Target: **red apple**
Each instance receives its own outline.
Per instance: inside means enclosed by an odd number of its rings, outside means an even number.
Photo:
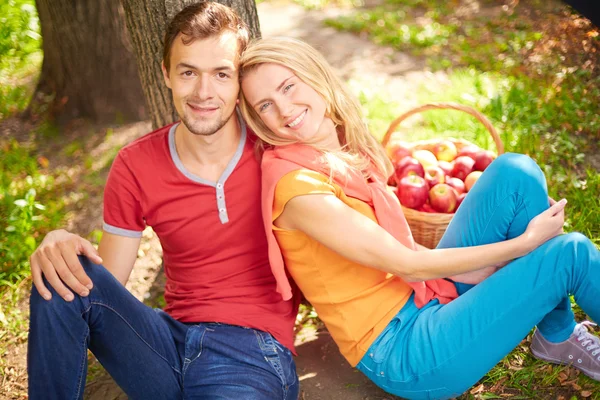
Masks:
[[[410,157],[405,157],[401,160],[399,162],[396,166],[395,170],[396,180],[398,182],[405,176],[409,174],[414,174],[424,178],[424,168],[419,161],[409,156]]]
[[[449,162],[453,160],[457,157],[457,148],[453,142],[447,140],[443,140],[435,144],[433,148],[433,152],[437,159],[437,160]]]
[[[389,157],[394,165],[395,165],[406,156],[410,156],[412,152],[409,147],[408,143],[400,141],[396,141],[398,142],[393,142],[388,145],[386,149]]]
[[[444,183],[445,181],[445,176],[444,171],[440,168],[436,166],[430,166],[426,168],[425,169],[425,178],[429,185],[429,187],[432,187],[439,183]]]
[[[429,194],[428,185],[424,178],[414,174],[403,177],[398,183],[398,192],[397,194],[401,204],[406,207],[414,209],[417,209],[425,203]]]
[[[418,211],[423,212],[432,213],[436,213],[436,212],[431,206],[429,203],[424,203],[420,208],[419,206]]]
[[[475,145],[468,145],[459,150],[457,156],[458,157],[463,156],[467,156],[475,160],[475,157],[478,152],[482,149]]]
[[[452,177],[447,177],[445,181],[445,183],[452,187],[457,193],[459,195],[465,192],[466,191],[464,182],[458,178]]]
[[[460,193],[457,198],[457,202],[456,209],[460,208],[459,207],[462,203],[467,194],[468,193]]]
[[[480,171],[472,171],[465,179],[465,187],[467,192],[469,192],[473,186],[482,174],[482,172]]]
[[[453,188],[446,184],[441,183],[437,185],[430,189],[429,193],[429,197],[430,203],[433,209],[439,212],[446,213],[451,213],[455,211],[457,200],[457,195]]]
[[[483,150],[475,154],[475,160],[474,169],[478,171],[484,171],[492,161],[496,158],[495,154],[491,151],[487,150]]]
[[[438,161],[433,153],[428,150],[422,149],[418,150],[416,150],[412,152],[412,157],[418,160],[425,168],[429,166],[433,166],[437,165]]]
[[[454,165],[452,162],[442,161],[438,161],[438,167],[442,169],[444,171],[445,175],[450,175]]]
[[[464,181],[467,175],[473,171],[474,164],[475,162],[473,158],[466,156],[460,156],[455,159],[453,169],[451,175],[460,179]]]

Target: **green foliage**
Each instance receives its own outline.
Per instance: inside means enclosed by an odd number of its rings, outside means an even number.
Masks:
[[[32,94],[32,81],[38,72],[42,57],[40,49],[41,41],[39,22],[34,0],[9,0],[0,3],[0,120],[7,116],[25,109]]]
[[[29,272],[27,260],[29,256],[36,248],[36,239],[32,234],[36,227],[37,223],[42,217],[37,213],[46,209],[44,206],[35,201],[36,195],[35,189],[31,188],[27,192],[24,198],[18,199],[13,202],[13,207],[9,210],[10,214],[7,223],[9,224],[4,228],[5,234],[4,238],[0,243],[0,254],[2,258],[2,269],[0,272],[0,286],[7,285],[12,285],[27,276]]]
[[[60,210],[62,205],[60,200],[52,199],[41,200],[40,195],[47,194],[54,186],[54,178],[50,175],[43,173],[39,168],[39,163],[31,149],[20,145],[13,140],[7,143],[1,144],[2,151],[0,159],[0,215],[4,216],[0,220],[0,275],[0,294],[3,294],[6,288],[15,286],[23,279],[29,276],[29,257],[37,246],[40,233],[57,223],[62,217]],[[43,203],[49,206],[48,209]]]
[[[0,4],[0,56],[0,67],[6,67],[6,64],[24,62],[26,56],[38,51],[41,40],[39,22],[34,0],[9,0]]]

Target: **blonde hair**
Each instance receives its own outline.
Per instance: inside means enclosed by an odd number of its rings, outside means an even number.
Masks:
[[[268,63],[281,65],[293,71],[296,76],[319,94],[326,102],[326,114],[337,127],[338,136],[342,145],[342,151],[333,151],[316,147],[322,152],[330,166],[332,174],[348,166],[364,173],[373,165],[386,180],[393,170],[392,165],[380,143],[371,135],[366,124],[362,119],[361,106],[354,96],[350,94],[335,74],[332,68],[321,54],[309,45],[296,39],[279,37],[252,41],[242,55],[240,65],[241,80],[260,65]],[[274,146],[291,144],[295,141],[278,137],[263,123],[255,109],[248,103],[242,92],[240,92],[240,108],[243,116],[249,126],[264,143]]]

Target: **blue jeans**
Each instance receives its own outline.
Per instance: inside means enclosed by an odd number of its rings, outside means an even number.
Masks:
[[[589,239],[579,233],[570,233],[554,238],[527,255],[512,262],[476,286],[457,284],[461,296],[447,305],[440,305],[436,299],[418,310],[411,298],[372,345],[357,367],[372,380],[388,392],[410,399],[444,399],[458,396],[467,390],[504,357],[537,325],[543,335],[557,342],[568,339],[576,324],[568,297],[571,293],[581,308],[595,321],[600,321],[600,252]],[[542,171],[528,156],[507,154],[500,157],[489,166],[461,205],[438,246],[439,248],[462,247],[487,244],[513,238],[524,232],[530,220],[548,207],[547,188]]]
[[[133,399],[297,399],[299,387],[293,355],[268,333],[253,329],[216,323],[185,324],[174,319],[160,309],[153,309],[140,302],[119,283],[103,266],[93,264],[85,258],[79,258],[95,285],[88,297],[75,297],[74,301],[66,302],[45,282],[53,294],[52,300],[45,301],[36,289],[32,289],[30,305],[31,310],[28,349],[29,399],[82,399],[87,369],[87,353],[88,347],[126,394]]]

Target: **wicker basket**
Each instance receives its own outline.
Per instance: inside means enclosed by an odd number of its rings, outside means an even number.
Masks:
[[[432,213],[422,212],[402,206],[402,208],[416,242],[428,248],[435,248],[443,235],[454,214],[440,213]],[[381,142],[385,148],[399,124],[410,116],[426,111],[436,109],[448,109],[461,111],[470,114],[483,124],[493,138],[498,154],[499,155],[504,153],[504,146],[497,132],[488,119],[482,114],[473,108],[463,105],[452,103],[428,103],[410,110],[396,118],[391,124]],[[423,149],[431,151],[439,139],[431,139],[411,143],[411,150]],[[454,143],[459,152],[463,147],[474,144],[466,140],[451,138],[443,138]]]

